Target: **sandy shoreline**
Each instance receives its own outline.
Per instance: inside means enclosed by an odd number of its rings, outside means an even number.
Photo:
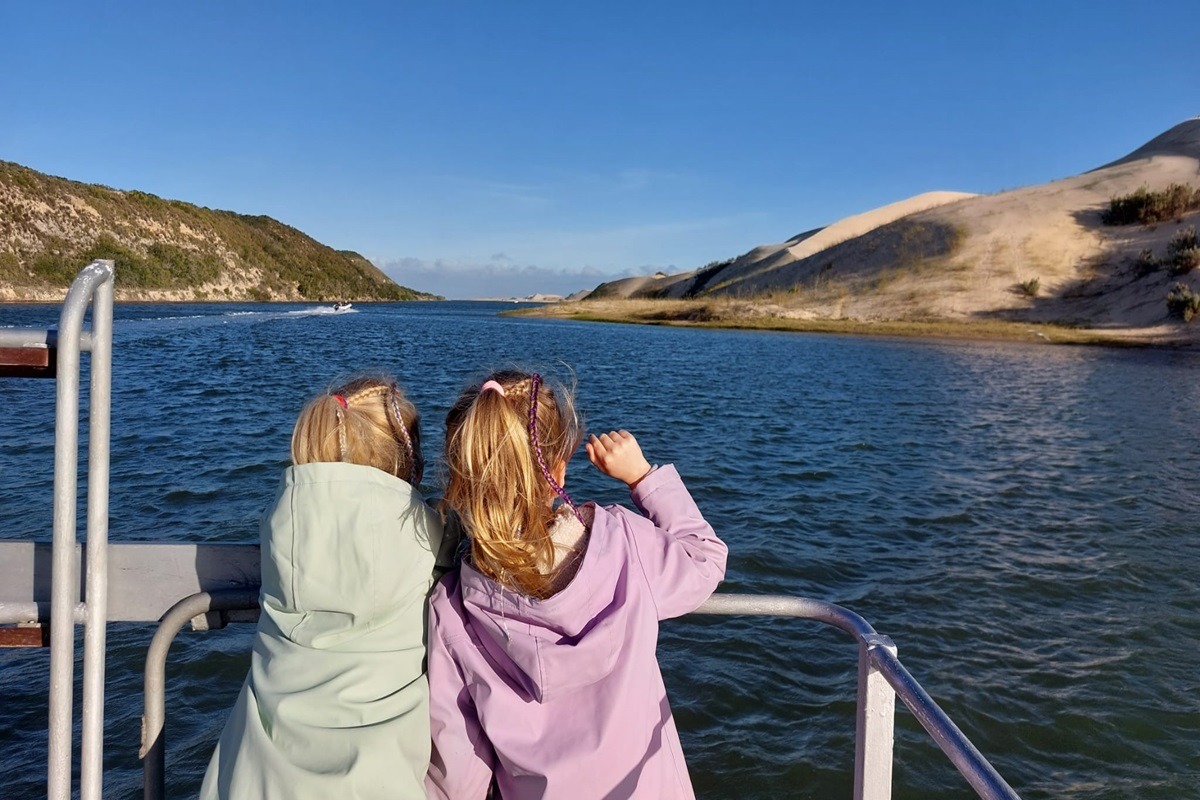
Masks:
[[[556,303],[502,311],[501,316],[528,317],[625,324],[850,335],[859,336],[1025,342],[1035,344],[1086,345],[1122,348],[1152,348],[1200,351],[1200,329],[1180,322],[1143,328],[1123,327],[1094,328],[1015,320],[881,319],[871,320],[803,315],[767,302],[746,301],[611,299]],[[176,300],[140,299],[117,299],[120,305],[253,304],[322,306],[329,303],[306,300]],[[64,297],[49,299],[0,299],[0,306],[61,306]]]
[[[947,339],[1025,342],[1034,344],[1083,345],[1129,348],[1200,349],[1200,343],[1188,325],[1165,325],[1152,328],[1086,328],[1052,324],[1005,320],[866,320],[843,318],[806,318],[781,315],[765,304],[746,302],[715,303],[710,301],[658,300],[605,300],[563,303],[503,312],[503,316],[512,316],[632,324],[853,335],[926,339]]]

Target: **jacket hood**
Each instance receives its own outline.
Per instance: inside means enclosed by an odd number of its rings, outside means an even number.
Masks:
[[[480,573],[464,559],[459,575],[463,608],[487,655],[497,668],[539,702],[596,683],[613,671],[629,624],[628,615],[619,612],[629,599],[623,588],[629,562],[624,553],[624,537],[614,527],[623,523],[607,510],[587,504],[594,514],[586,550],[571,583],[548,599],[534,599],[505,588]]]
[[[262,520],[262,608],[284,637],[310,648],[374,651],[396,647],[410,633],[413,604],[422,602],[431,582],[434,559],[442,538],[440,521],[410,484],[373,467],[342,463],[315,463],[287,468],[284,473],[276,503]]]

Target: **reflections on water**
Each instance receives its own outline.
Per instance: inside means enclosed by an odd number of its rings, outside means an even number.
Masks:
[[[635,327],[497,318],[498,305],[438,303],[359,306],[357,315],[283,305],[118,306],[114,352],[112,538],[117,541],[170,539],[253,541],[258,516],[273,495],[295,414],[308,396],[358,369],[377,368],[397,374],[424,413],[427,455],[439,451],[443,415],[461,387],[488,368],[512,363],[574,373],[590,427],[634,430],[652,460],[676,462],[705,513],[732,548],[726,591],[807,595],[847,605],[894,638],[906,665],[1024,798],[1173,798],[1189,795],[1200,776],[1200,709],[1190,657],[1200,639],[1196,475],[1200,358],[1192,354]],[[855,651],[842,634],[812,624],[772,620],[692,618],[666,624],[659,651],[698,794],[707,797],[849,797],[853,762]],[[170,792],[192,794],[246,669],[251,631],[243,626],[219,634],[183,634],[172,649],[168,703]],[[48,382],[0,381],[5,420],[0,440],[0,514],[5,538],[49,537],[54,387]],[[18,797],[35,794],[44,781],[46,653],[0,653],[0,675],[8,711],[0,725],[0,776]],[[141,662],[151,631],[146,626],[113,626],[110,637],[106,795],[137,797]],[[970,791],[909,715],[899,712],[895,798],[962,798]],[[573,496],[608,502],[628,501],[578,457],[568,475]],[[52,307],[0,307],[0,325],[52,325]]]

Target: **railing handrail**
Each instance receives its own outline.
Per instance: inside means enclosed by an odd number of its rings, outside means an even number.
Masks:
[[[53,328],[44,329],[20,327],[0,329],[0,347],[45,347],[57,350],[59,339],[59,328]],[[78,339],[81,352],[89,352],[92,348],[92,331],[81,330]]]
[[[825,623],[848,633],[860,646],[860,658],[855,797],[861,798],[890,797],[891,775],[891,712],[895,691],[979,796],[985,800],[1021,800],[1016,793],[904,667],[896,655],[894,645],[857,613],[836,604],[808,598],[768,595],[714,594],[693,613],[707,615],[782,616]],[[223,627],[226,613],[258,608],[258,589],[254,587],[199,592],[179,600],[164,616],[148,650],[145,671],[145,695],[140,756],[144,761],[144,800],[160,800],[164,797],[165,755],[165,665],[170,644],[181,628],[191,620],[200,628]],[[881,706],[871,706],[879,700],[864,679],[875,670],[888,685]],[[885,753],[866,753],[866,740],[881,732],[886,735]],[[865,718],[887,716],[887,726],[873,732],[864,728]]]
[[[981,798],[985,800],[1020,800],[1017,794],[901,663],[887,637],[879,636],[868,622],[853,611],[831,603],[800,597],[715,594],[695,612],[699,614],[784,616],[824,622],[845,631],[868,649],[871,662]]]
[[[981,798],[985,800],[1019,800],[1019,796],[900,662],[896,655],[883,647],[872,651],[872,660],[896,693]]]

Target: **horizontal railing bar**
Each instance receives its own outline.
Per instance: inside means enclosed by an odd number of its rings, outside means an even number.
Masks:
[[[58,349],[58,329],[14,328],[2,328],[0,332],[0,347],[47,347],[51,349]],[[90,330],[82,330],[79,337],[80,351],[89,352],[92,348],[92,335]]]
[[[872,661],[908,708],[981,798],[985,800],[1021,800],[1018,795],[907,670],[895,655],[882,646],[871,650]]]
[[[258,544],[144,543],[112,543],[108,545],[108,564],[109,588],[106,613],[108,622],[157,622],[181,596],[201,591],[236,588],[257,588],[260,581],[260,550]],[[24,613],[35,607],[39,613],[36,619],[18,621],[49,622],[48,608],[51,597],[51,543],[36,541],[0,541],[0,609],[12,606]],[[74,556],[81,572],[86,571],[87,558],[77,543]],[[83,595],[81,579],[76,598]]]
[[[24,603],[0,602],[0,624],[37,623],[48,624],[50,617],[50,602],[41,603],[35,602]],[[73,615],[75,624],[82,624],[86,619],[87,611],[85,603],[77,603]]]
[[[693,613],[707,615],[737,615],[780,616],[807,619],[823,622],[844,631],[859,641],[876,634],[874,628],[861,616],[843,607],[827,602],[806,598],[771,595],[714,594]]]

